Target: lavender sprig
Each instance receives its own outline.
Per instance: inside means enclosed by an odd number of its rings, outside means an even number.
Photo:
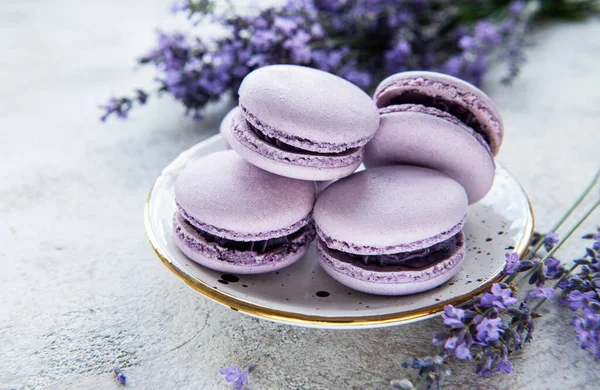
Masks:
[[[491,62],[499,60],[509,63],[508,79],[515,78],[523,58],[524,40],[529,22],[535,13],[521,1],[511,2],[500,2],[474,20],[462,17],[468,11],[464,6],[443,0],[392,2],[388,0],[288,0],[282,7],[265,9],[251,15],[241,14],[231,5],[220,12],[213,0],[184,0],[173,3],[172,11],[186,13],[193,25],[210,22],[221,24],[229,33],[224,37],[210,40],[201,36],[159,32],[157,45],[138,61],[141,65],[154,67],[157,72],[158,93],[168,93],[183,104],[187,112],[197,119],[201,119],[201,110],[208,104],[228,94],[235,96],[243,77],[254,69],[270,64],[287,63],[308,66],[331,72],[352,82],[368,91],[389,74],[412,69],[425,69],[443,72],[460,77],[477,85],[481,85]],[[148,94],[138,90],[135,97],[112,98],[103,107],[102,121],[111,116],[125,118],[136,103],[144,104]]]
[[[127,379],[125,374],[124,374],[119,366],[115,366],[113,369],[113,373],[115,377],[120,384],[124,386],[127,384]]]
[[[448,330],[433,337],[432,343],[439,348],[438,353],[445,365],[451,359],[478,361],[474,372],[479,376],[488,377],[496,373],[510,373],[514,369],[509,357],[532,340],[535,320],[539,315],[535,312],[549,299],[555,299],[559,302],[568,304],[570,309],[578,314],[571,323],[574,327],[582,348],[590,350],[596,358],[600,357],[600,225],[595,233],[589,233],[582,237],[587,240],[593,240],[591,247],[586,247],[584,256],[573,260],[572,266],[567,269],[553,256],[556,252],[585,220],[600,206],[600,200],[596,201],[592,206],[561,239],[555,232],[596,185],[600,176],[599,171],[591,183],[550,233],[543,236],[536,233],[537,240],[524,258],[520,259],[518,253],[506,253],[503,273],[507,276],[504,283],[495,283],[489,291],[457,307],[450,305],[444,306],[443,321]],[[422,376],[430,374],[421,369],[417,386],[408,380],[401,382],[413,386],[405,388],[415,389],[441,387],[439,376],[432,375],[437,381],[425,381]],[[525,298],[519,300],[516,295],[519,283],[525,280],[536,288],[525,292]],[[534,257],[543,245],[547,254],[540,260]],[[516,284],[511,283],[519,274],[523,275]],[[545,287],[549,280],[555,281],[551,287]],[[530,303],[537,300],[532,308]]]
[[[109,116],[116,116],[121,119],[126,119],[130,111],[136,103],[142,105],[146,104],[148,98],[148,94],[141,89],[137,89],[134,97],[111,98],[106,105],[100,107],[106,112],[100,118],[102,122],[105,122]]]
[[[220,370],[219,373],[225,377],[226,382],[232,386],[236,390],[240,390],[244,389],[248,382],[248,376],[251,371],[256,367],[252,364],[243,370],[236,366],[231,366]]]

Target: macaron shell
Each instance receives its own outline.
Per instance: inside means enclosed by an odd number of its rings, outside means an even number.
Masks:
[[[256,136],[250,129],[249,125],[243,117],[237,115],[232,118],[232,128],[228,133],[228,142],[235,151],[246,160],[260,168],[275,174],[296,179],[315,181],[333,180],[350,175],[361,164],[363,156],[363,148],[358,148],[338,156],[307,154],[285,151],[267,143]]]
[[[464,224],[467,208],[467,196],[462,186],[444,174],[427,168],[408,166],[388,166],[368,169],[337,181],[326,188],[320,195],[314,207],[313,214],[319,237],[325,241],[330,248],[349,253],[364,254],[386,254],[421,249],[442,241],[459,232]]]
[[[494,103],[486,94],[476,87],[465,81],[452,76],[434,72],[417,71],[399,73],[388,77],[381,82],[374,93],[374,101],[379,108],[389,105],[393,98],[410,91],[416,91],[428,96],[442,98],[456,103],[470,110],[484,127],[483,131],[488,135],[490,147],[494,155],[498,154],[503,138],[503,122],[500,114]]]
[[[382,113],[380,127],[374,139],[365,147],[364,164],[369,168],[393,164],[422,166],[442,172],[455,180],[464,187],[468,197],[469,204],[473,204],[485,196],[492,186],[495,172],[495,164],[492,156],[482,140],[478,140],[473,130],[465,126],[454,123],[426,112],[409,111]]]
[[[276,175],[260,169],[244,160],[231,150],[215,153],[195,160],[187,165],[177,178],[175,184],[175,198],[177,203],[190,217],[202,224],[202,229],[219,236],[242,241],[257,240],[286,235],[306,224],[316,197],[316,185],[312,182],[298,180]]]
[[[376,131],[379,123],[377,108],[368,95],[355,85],[339,77],[323,71],[295,65],[273,65],[260,68],[252,72],[245,77],[239,89],[239,105],[248,112],[247,119],[269,136],[275,137],[287,143],[307,150],[325,152],[338,152],[350,148],[362,146],[372,138]]]
[[[241,111],[238,105],[227,113],[221,122],[219,128],[220,133],[227,142],[227,149],[231,149],[229,140],[233,117],[240,115]]]
[[[267,258],[264,256],[256,256],[257,260],[254,264],[230,262],[219,259],[219,253],[214,247],[208,243],[192,229],[181,224],[177,223],[177,218],[174,219],[175,228],[174,241],[177,246],[188,258],[201,265],[217,271],[241,274],[256,274],[279,270],[294,263],[304,256],[310,246],[311,240],[294,252],[288,253],[283,253]]]
[[[432,289],[446,282],[458,273],[465,258],[465,250],[464,246],[452,257],[431,267],[420,270],[415,270],[395,272],[369,272],[350,264],[341,262],[322,250],[322,243],[318,241],[317,246],[319,263],[329,275],[342,284],[355,290],[371,294],[392,296],[414,294]],[[381,280],[383,278],[388,280]]]

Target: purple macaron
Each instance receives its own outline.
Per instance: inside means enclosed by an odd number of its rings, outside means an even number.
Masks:
[[[373,167],[394,164],[415,165],[427,167],[443,172],[457,181],[465,188],[471,204],[480,200],[490,189],[493,183],[495,172],[494,156],[498,151],[502,142],[503,130],[502,120],[493,102],[481,91],[472,85],[454,77],[431,72],[405,72],[390,77],[383,81],[376,90],[374,100],[380,109],[381,123],[377,134],[365,149],[364,163],[368,167]]]
[[[426,168],[410,166],[385,166],[366,170],[337,181],[326,188],[317,200],[313,213],[318,236],[317,249],[320,263],[327,273],[344,285],[363,292],[382,295],[405,295],[429,290],[446,282],[458,272],[465,256],[465,244],[462,229],[466,219],[467,199],[465,191],[458,183],[442,173]]]
[[[174,217],[174,233],[175,243],[185,255],[199,264],[218,271],[245,274],[262,273],[280,269],[293,263],[304,255],[315,236],[311,213],[316,197],[316,185],[312,182],[278,176],[255,167],[230,150],[205,156],[189,163],[176,179],[175,188],[175,199],[178,207]]]
[[[372,99],[356,86],[337,76],[315,69],[291,65],[272,65],[255,70],[245,77],[239,90],[239,103],[241,110],[234,117],[229,139],[232,148],[249,162],[263,169],[281,175],[298,179],[323,181],[337,179],[351,174],[362,162],[364,145],[374,136],[379,124],[379,113]]]

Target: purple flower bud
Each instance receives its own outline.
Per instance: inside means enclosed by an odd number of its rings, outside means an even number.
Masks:
[[[459,46],[462,50],[467,51],[473,48],[474,46],[475,41],[473,37],[466,35],[462,37],[461,37],[459,41]]]
[[[278,41],[278,37],[273,31],[269,30],[257,30],[253,35],[250,40],[250,42],[256,50],[267,50],[271,48],[274,42]]]
[[[548,278],[555,279],[560,277],[564,273],[564,269],[559,261],[554,258],[550,257],[552,258],[547,259],[545,263],[545,267],[546,275]]]
[[[298,27],[297,23],[293,20],[289,18],[284,18],[279,16],[274,18],[274,27],[278,29],[280,31],[285,35],[287,36],[291,36],[292,32]]]
[[[464,58],[461,56],[456,55],[458,56],[451,56],[447,61],[445,66],[446,70],[446,73],[453,76],[459,76],[461,73],[464,63]]]
[[[325,33],[321,24],[316,24],[318,23],[311,25],[310,33],[314,38],[318,39],[322,38],[325,34]]]
[[[219,373],[225,376],[225,380],[235,388],[233,389],[240,390],[244,388],[248,382],[248,374],[254,367],[254,365],[249,365],[246,369],[242,370],[236,366],[231,366],[220,370]]]
[[[495,26],[487,21],[481,21],[476,24],[474,32],[475,32],[475,39],[490,45],[498,45],[502,39]]]
[[[411,53],[411,47],[409,43],[403,40],[398,42],[392,49],[387,51],[385,55],[386,64],[386,68],[389,73],[399,72],[397,71],[404,69],[404,64],[405,60]]]
[[[577,290],[573,290],[568,294],[567,299],[569,303],[569,307],[572,311],[576,311],[582,308],[588,307],[590,305],[590,301],[595,301],[593,302],[600,303],[597,299],[597,294],[593,291],[584,292]]]
[[[552,299],[554,295],[555,291],[553,288],[549,288],[539,287],[533,291],[529,293],[525,299],[525,302],[527,302],[531,299],[537,298],[541,298]]]
[[[126,383],[127,379],[125,374],[124,374],[119,366],[115,366],[113,369],[113,373],[117,380],[121,385],[126,385]]]
[[[454,350],[456,358],[463,360],[467,359],[471,360],[472,358],[471,352],[466,342],[463,342],[456,346],[455,350]]]
[[[487,378],[493,375],[491,368],[493,362],[491,358],[488,358],[484,364],[478,364],[475,373],[479,376],[486,378]]]
[[[442,315],[443,320],[445,325],[451,328],[456,329],[462,328],[464,325],[462,321],[464,314],[464,310],[455,307],[451,305],[445,305],[444,308],[444,312]]]
[[[490,341],[497,340],[500,336],[501,333],[504,333],[504,330],[499,327],[503,324],[501,318],[492,318],[494,319],[487,318],[483,318],[480,324],[476,326],[477,332],[477,339],[481,342],[486,343]]]
[[[497,366],[496,368],[497,372],[503,371],[506,373],[511,373],[513,369],[513,365],[512,364],[508,359],[506,355],[505,355]]]
[[[441,346],[445,344],[447,339],[449,338],[449,335],[445,333],[441,333],[435,335],[432,340],[432,344],[435,346]]]
[[[455,336],[448,338],[445,344],[444,348],[447,349],[451,350],[455,348],[458,341],[458,338]]]
[[[520,259],[518,254],[517,252],[514,252],[510,253],[506,253],[505,256],[505,266],[503,272],[504,274],[509,275],[513,274],[517,269],[518,268],[520,263]]]
[[[524,1],[522,1],[518,0],[520,1],[515,1],[515,2],[511,4],[510,9],[511,14],[515,15],[519,15],[523,10],[525,7]]]
[[[490,292],[487,293],[482,296],[480,302],[481,305],[486,308],[494,306],[500,309],[506,309],[507,307],[516,303],[517,299],[512,296],[512,290],[509,288],[503,288],[500,283],[495,283],[492,287]]]
[[[548,232],[544,238],[544,244],[547,249],[550,249],[554,247],[559,241],[559,236],[557,233],[551,232],[549,234]]]

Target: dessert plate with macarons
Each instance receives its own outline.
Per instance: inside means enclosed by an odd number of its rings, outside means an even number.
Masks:
[[[493,102],[479,89],[455,77],[429,72],[403,72],[383,80],[372,97],[344,79],[319,70],[291,65],[273,65],[254,70],[244,79],[239,90],[239,104],[225,116],[217,134],[182,153],[161,172],[150,192],[145,209],[145,229],[153,250],[168,269],[201,294],[238,312],[281,323],[318,328],[368,328],[405,324],[439,315],[447,304],[459,305],[501,279],[507,252],[525,253],[533,237],[534,217],[527,195],[515,178],[495,160],[503,139],[503,122]]]

